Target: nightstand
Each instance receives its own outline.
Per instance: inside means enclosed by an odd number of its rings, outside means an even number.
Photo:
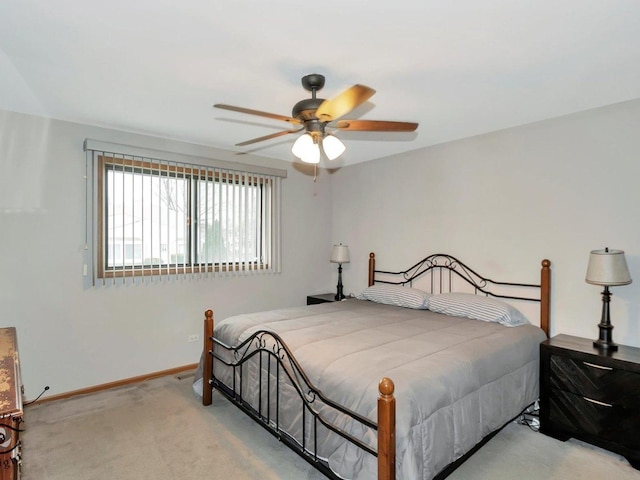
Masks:
[[[335,298],[336,293],[325,293],[323,294],[319,294],[311,295],[307,296],[307,305],[311,305],[316,304],[332,302],[336,301]]]
[[[619,351],[607,354],[593,348],[593,340],[566,335],[558,335],[542,343],[540,347],[540,432],[563,441],[572,437],[625,456],[634,468],[640,469],[640,348],[619,345]]]

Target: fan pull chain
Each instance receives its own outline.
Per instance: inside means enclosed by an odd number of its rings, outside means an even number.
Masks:
[[[317,168],[318,168],[317,164],[314,164],[314,183],[316,183],[317,179]]]

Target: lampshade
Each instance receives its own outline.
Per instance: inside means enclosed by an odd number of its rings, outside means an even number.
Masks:
[[[333,160],[337,158],[345,151],[346,147],[338,138],[331,134],[327,134],[322,142],[323,149],[326,155],[329,160]]]
[[[625,258],[623,250],[609,250],[608,248],[603,250],[595,250],[591,251],[585,281],[590,284],[607,286],[626,285],[632,282]]]
[[[301,158],[302,162],[313,164],[318,164],[320,161],[320,149],[318,144],[314,143],[309,149]]]
[[[313,142],[311,135],[306,133],[299,137],[294,143],[291,149],[292,152],[296,157],[301,158],[306,151],[310,147]]]
[[[304,162],[308,163],[317,164],[320,162],[320,146],[317,142],[322,141],[322,147],[328,159],[333,160],[341,155],[345,151],[346,147],[338,138],[328,133],[323,139],[320,132],[314,132],[314,135],[308,132],[301,135],[294,143],[291,150],[293,154]]]
[[[315,144],[314,140],[311,134],[305,133],[298,138],[293,145],[291,150],[294,155],[299,158],[308,163],[319,163],[319,148],[317,144]],[[311,161],[315,159],[315,154],[317,150],[317,161]]]
[[[330,262],[335,263],[349,263],[350,259],[349,260],[349,255],[348,246],[340,244],[341,245],[334,245],[332,251]]]

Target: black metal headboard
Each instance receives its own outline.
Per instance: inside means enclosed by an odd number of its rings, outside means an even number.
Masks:
[[[541,284],[516,283],[512,282],[500,282],[484,277],[456,258],[447,254],[433,254],[426,257],[407,269],[400,271],[391,271],[379,270],[375,268],[375,254],[370,252],[369,277],[369,285],[376,283],[383,283],[407,286],[412,286],[414,281],[420,277],[430,274],[431,293],[451,292],[455,278],[460,279],[472,287],[477,295],[480,292],[496,298],[542,302]],[[532,296],[512,295],[495,291],[500,287],[504,287],[532,288]]]

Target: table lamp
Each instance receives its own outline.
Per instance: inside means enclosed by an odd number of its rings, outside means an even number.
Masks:
[[[339,301],[345,298],[343,294],[342,273],[342,264],[350,262],[349,255],[348,246],[340,244],[338,245],[334,245],[332,250],[331,259],[330,258],[331,263],[338,263],[338,276],[337,293],[334,300]]]
[[[615,352],[619,347],[612,341],[612,333],[613,327],[611,323],[609,307],[611,294],[609,291],[609,286],[617,286],[630,284],[632,282],[625,258],[623,250],[611,250],[607,248],[603,250],[595,250],[591,251],[585,281],[590,284],[605,286],[601,296],[603,302],[601,320],[599,326],[599,338],[593,342],[594,346],[600,350],[606,352]]]

